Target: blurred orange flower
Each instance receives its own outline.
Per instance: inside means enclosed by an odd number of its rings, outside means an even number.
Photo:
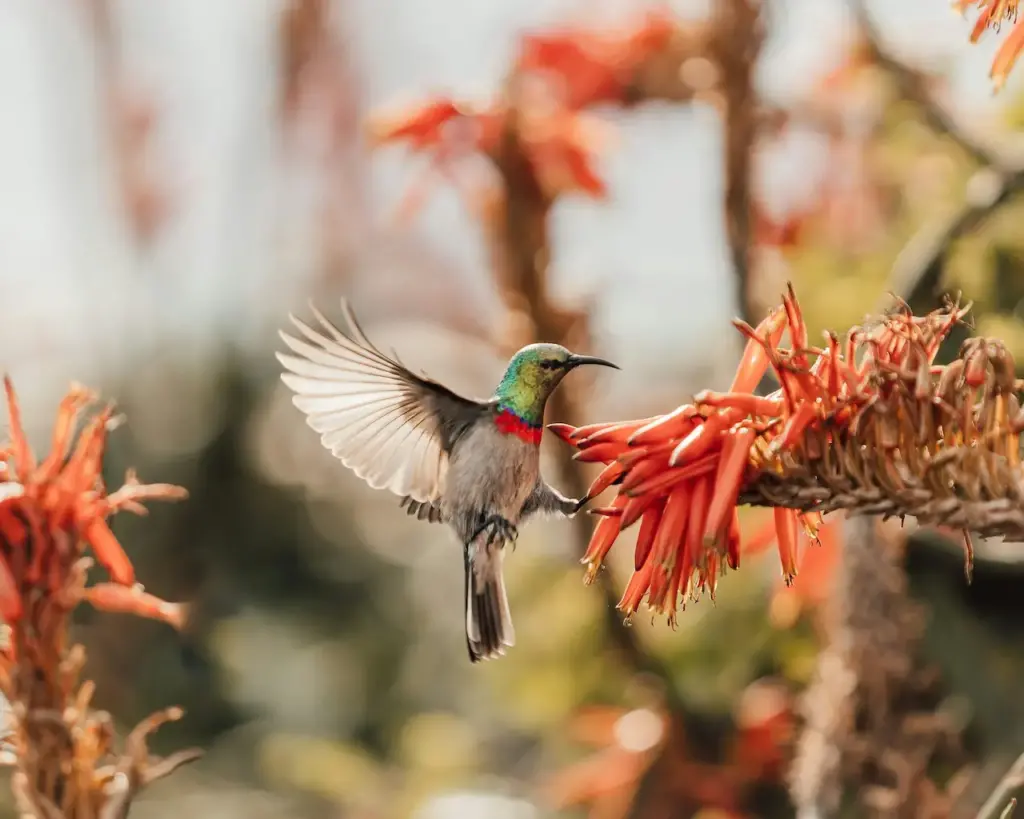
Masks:
[[[666,717],[661,713],[645,708],[630,710],[612,707],[583,708],[568,725],[569,735],[578,741],[600,749],[596,754],[561,771],[548,781],[547,800],[557,810],[583,805],[590,806],[590,819],[616,819],[627,815],[641,781],[664,742],[668,728]]]
[[[811,214],[807,209],[793,211],[778,217],[773,216],[756,200],[752,207],[752,223],[753,244],[759,248],[770,248],[785,251],[798,247],[803,240]]]
[[[146,513],[141,501],[156,499],[180,499],[188,494],[183,489],[165,484],[143,485],[129,472],[124,487],[108,494],[101,473],[107,433],[113,422],[113,408],[108,405],[86,424],[73,447],[73,437],[82,411],[96,396],[81,387],[73,387],[61,403],[53,432],[51,453],[39,464],[25,437],[18,402],[10,379],[3,380],[10,416],[10,444],[0,452],[0,466],[8,480],[0,485],[0,615],[8,625],[16,625],[31,607],[43,604],[49,597],[64,599],[70,591],[68,582],[80,572],[84,550],[87,545],[113,581],[88,590],[78,590],[77,595],[102,608],[124,611],[176,623],[183,617],[180,609],[133,588],[134,569],[107,523],[107,518],[118,510]],[[64,600],[69,609],[78,601]]]
[[[788,585],[780,576],[775,589],[770,607],[771,617],[776,626],[784,628],[793,624],[802,612],[816,609],[828,599],[832,589],[833,579],[840,559],[842,544],[842,520],[832,517],[823,520],[817,531],[817,544],[806,537],[801,538],[803,546],[802,554],[798,559],[798,572]],[[777,536],[773,515],[764,515],[764,521],[745,544],[743,551],[748,556],[756,555],[776,544]]]
[[[558,101],[546,86],[538,83],[521,82],[516,90],[520,98],[515,108],[500,103],[478,108],[447,98],[438,98],[419,105],[373,116],[368,123],[369,140],[373,146],[404,142],[414,151],[428,155],[429,163],[426,174],[411,188],[401,209],[406,215],[418,208],[430,179],[440,176],[452,183],[476,209],[479,199],[457,172],[457,163],[477,153],[496,161],[501,154],[506,134],[512,129],[536,183],[548,199],[567,193],[581,193],[592,198],[603,199],[608,191],[593,163],[605,128],[596,120],[573,110]]]
[[[669,803],[681,812],[696,809],[735,819],[744,816],[741,806],[745,789],[756,783],[779,783],[788,762],[795,724],[791,697],[784,685],[766,678],[752,682],[740,697],[734,713],[735,728],[722,763],[710,764],[696,759],[686,736],[685,725],[664,711],[647,708],[628,709],[606,706],[582,708],[567,725],[568,735],[575,741],[597,748],[597,753],[555,774],[547,783],[546,800],[555,810],[587,805],[590,819],[618,819],[637,814],[635,802],[642,783],[650,777],[646,808]],[[642,815],[663,815],[656,808]]]
[[[782,780],[789,760],[796,727],[792,696],[786,687],[776,680],[758,679],[748,685],[738,700],[734,712],[736,735],[733,741],[730,758],[734,767],[739,773],[738,780],[742,782],[778,782]]]
[[[665,10],[652,10],[633,28],[609,32],[600,32],[577,28],[523,35],[520,42],[520,52],[516,65],[517,71],[542,73],[557,81],[565,104],[572,110],[607,102],[629,103],[638,68],[643,62],[669,45],[678,26]]]

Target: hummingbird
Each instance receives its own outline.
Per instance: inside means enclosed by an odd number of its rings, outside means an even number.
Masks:
[[[285,370],[281,379],[294,392],[292,401],[329,451],[371,487],[389,490],[401,498],[399,506],[421,521],[448,524],[463,545],[465,629],[470,662],[499,657],[516,642],[502,570],[506,543],[515,544],[520,526],[536,515],[573,517],[587,500],[567,498],[541,477],[539,452],[546,401],[568,372],[583,365],[618,366],[602,358],[574,354],[560,344],[538,343],[526,346],[513,355],[490,400],[465,398],[425,375],[415,375],[397,359],[381,352],[365,335],[346,299],[340,303],[349,334],[345,335],[310,304],[320,327],[316,329],[293,315],[289,316],[302,338],[279,332],[292,354],[276,353]]]

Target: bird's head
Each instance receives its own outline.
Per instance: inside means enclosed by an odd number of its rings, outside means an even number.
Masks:
[[[599,365],[618,369],[617,365],[598,357],[574,354],[563,346],[551,343],[536,343],[524,347],[512,357],[497,391],[496,396],[501,404],[529,422],[541,424],[546,400],[569,371],[585,365]]]

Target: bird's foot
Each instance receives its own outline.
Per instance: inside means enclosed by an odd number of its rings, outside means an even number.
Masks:
[[[516,526],[500,515],[489,516],[475,533],[473,539],[486,532],[487,536],[487,545],[502,544],[506,542],[512,542],[514,551],[516,541],[518,537],[518,530]]]

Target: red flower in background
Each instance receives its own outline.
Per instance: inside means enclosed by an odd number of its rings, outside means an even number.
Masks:
[[[443,97],[414,107],[373,117],[369,122],[370,140],[375,145],[405,142],[415,152],[428,155],[429,161],[426,175],[411,188],[401,211],[407,214],[417,208],[432,177],[439,176],[451,182],[475,207],[478,198],[459,172],[459,163],[477,154],[495,160],[499,156],[506,128],[514,128],[518,145],[524,154],[531,172],[544,194],[551,199],[561,194],[576,193],[599,199],[606,197],[607,189],[593,164],[604,128],[599,122],[564,105],[541,83],[522,82],[518,91],[521,98],[514,110],[506,105],[475,108]]]
[[[815,610],[827,600],[832,590],[833,579],[839,562],[842,545],[842,520],[830,519],[823,522],[817,532],[817,543],[803,539],[797,562],[798,572],[790,583],[781,582],[774,591],[770,607],[771,619],[780,628],[790,627],[805,610]],[[764,522],[745,542],[743,552],[745,556],[754,556],[777,544],[778,538],[773,516],[766,514]]]
[[[678,811],[685,808],[712,811],[733,819],[746,815],[740,808],[744,790],[755,783],[779,783],[788,759],[794,730],[793,702],[787,689],[776,681],[763,679],[752,682],[741,694],[733,715],[735,727],[722,760],[716,764],[698,760],[680,722],[662,711],[648,708],[627,709],[607,706],[583,708],[570,721],[566,729],[571,739],[598,749],[590,756],[557,772],[547,783],[546,800],[556,811],[576,806],[588,806],[590,819],[620,819],[635,814],[637,796],[646,778],[652,781],[646,788],[645,815],[662,815],[656,806],[672,804]]]
[[[642,780],[665,740],[669,722],[664,714],[646,708],[631,710],[609,707],[583,708],[570,722],[567,729],[571,738],[599,749],[594,755],[561,771],[549,780],[546,791],[547,800],[557,811],[574,806],[590,806],[590,819],[615,819],[626,816]]]
[[[809,219],[808,212],[795,210],[780,217],[776,217],[767,212],[759,203],[755,202],[752,208],[752,240],[755,247],[759,248],[786,251],[799,246],[803,241]]]
[[[523,35],[509,90],[515,101],[501,100],[477,108],[441,96],[416,106],[372,117],[368,125],[372,145],[405,142],[415,152],[426,154],[430,160],[424,176],[412,186],[399,211],[404,216],[419,208],[431,180],[440,177],[455,185],[476,211],[479,198],[457,171],[457,163],[475,154],[499,160],[504,136],[512,129],[534,180],[548,200],[570,192],[600,199],[607,195],[606,187],[593,163],[600,146],[602,125],[580,112],[586,107],[607,102],[629,103],[640,66],[669,45],[679,26],[667,11],[652,11],[633,27],[606,32],[575,28]]]
[[[791,692],[780,681],[771,679],[757,679],[747,686],[734,708],[735,736],[732,744],[730,757],[739,782],[780,782],[785,774],[795,730],[795,717]]]
[[[677,29],[677,24],[666,10],[650,11],[634,28],[608,32],[600,32],[577,28],[567,28],[557,31],[525,34],[521,39],[520,52],[515,68],[521,73],[538,72],[557,82],[565,105],[571,109],[580,109],[591,105],[613,102],[620,103],[629,102],[637,71],[644,62],[669,45]]]

